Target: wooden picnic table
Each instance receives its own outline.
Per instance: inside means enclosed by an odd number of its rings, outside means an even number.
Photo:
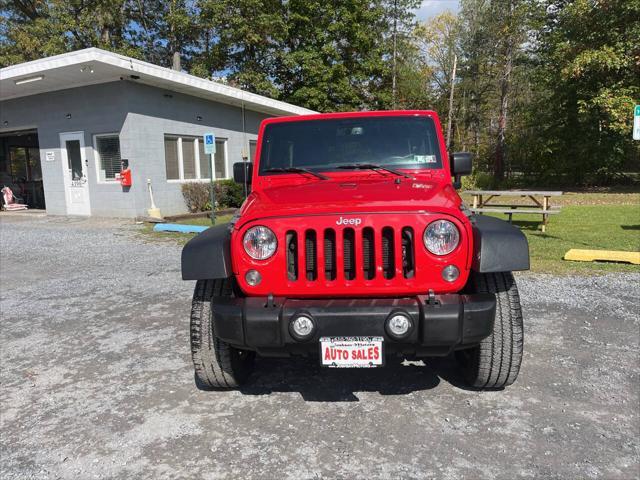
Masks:
[[[552,207],[550,198],[563,195],[562,191],[511,190],[471,190],[464,192],[473,196],[473,198],[471,210],[475,213],[503,213],[508,215],[510,223],[514,213],[523,214],[538,214],[542,215],[542,232],[546,232],[546,226],[548,222],[548,216],[552,214],[556,214],[560,212],[560,206]],[[500,197],[519,197],[527,199],[534,203],[525,204],[502,201],[499,205],[490,201]]]

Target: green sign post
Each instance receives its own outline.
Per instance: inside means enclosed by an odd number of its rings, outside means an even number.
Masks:
[[[210,172],[211,182],[210,189],[211,216],[211,221],[214,226],[215,224],[215,185],[214,181],[215,177],[215,170],[214,157],[216,150],[215,135],[212,133],[207,133],[203,135],[204,149],[204,153],[210,155]]]
[[[633,139],[636,140],[640,140],[640,105],[636,105],[634,111],[633,135]]]

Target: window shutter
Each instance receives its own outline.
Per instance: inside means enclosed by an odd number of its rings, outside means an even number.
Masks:
[[[198,143],[199,147],[200,176],[200,178],[204,178],[207,179],[211,178],[210,167],[210,160],[209,155],[205,154],[204,147],[204,143],[201,138]]]
[[[216,140],[216,152],[214,156],[215,160],[215,171],[217,179],[226,178],[226,150],[225,146],[226,144],[226,140]]]
[[[184,175],[184,179],[196,179],[195,158],[195,148],[194,143],[195,143],[193,138],[183,138],[182,141],[183,170]]]
[[[179,178],[178,147],[178,139],[174,137],[165,137],[164,141],[165,147],[165,152],[166,174],[168,180],[178,180]]]

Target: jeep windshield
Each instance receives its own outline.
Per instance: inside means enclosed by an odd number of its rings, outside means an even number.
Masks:
[[[309,120],[274,123],[267,126],[264,131],[259,170],[260,175],[266,175],[282,173],[287,169],[296,168],[314,171],[345,171],[345,169],[362,170],[353,165],[374,165],[382,168],[419,170],[420,169],[442,169],[442,162],[435,125],[431,117],[419,116],[391,116],[358,117],[322,120]]]

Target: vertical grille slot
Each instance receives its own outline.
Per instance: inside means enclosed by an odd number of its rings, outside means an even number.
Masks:
[[[391,227],[385,227],[382,231],[382,259],[383,275],[385,279],[392,279],[395,275],[395,253],[394,232]]]
[[[317,243],[316,232],[312,230],[307,230],[305,233],[305,252],[306,274],[306,279],[312,281],[317,280],[317,260],[316,247]]]
[[[365,279],[370,280],[374,278],[375,274],[375,255],[374,232],[373,228],[369,227],[365,227],[362,231],[362,240],[363,270]]]
[[[415,241],[413,228],[405,227],[402,230],[402,260],[403,274],[405,278],[413,278],[415,274]]]
[[[343,229],[343,254],[344,276],[346,280],[355,280],[355,234],[354,230],[350,228]]]
[[[295,231],[287,231],[285,239],[286,250],[287,268],[287,275],[289,280],[294,281],[298,279],[298,256],[297,239],[297,235]]]
[[[331,281],[336,279],[336,232],[332,229],[326,229],[324,232],[324,261],[325,275],[326,279]]]

